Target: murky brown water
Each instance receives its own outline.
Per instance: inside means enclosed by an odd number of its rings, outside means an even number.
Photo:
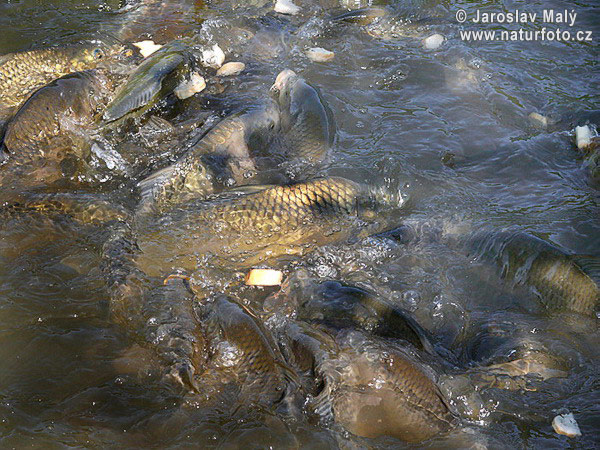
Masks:
[[[321,26],[312,16],[326,17],[312,2],[297,0],[306,13],[292,18],[269,14],[247,2],[166,1],[152,10],[134,3],[119,11],[119,2],[63,1],[36,2],[24,0],[0,3],[0,53],[73,42],[105,32],[133,40],[151,37],[162,43],[180,35],[187,35],[217,19],[236,20],[243,16],[255,33],[252,43],[226,59],[246,62],[247,72],[224,84],[223,94],[201,94],[187,103],[188,110],[168,116],[177,125],[200,111],[228,112],[265,94],[281,69],[291,68],[321,89],[337,120],[338,136],[331,161],[322,173],[386,184],[410,195],[410,201],[394,218],[397,225],[408,224],[418,230],[418,240],[405,243],[378,237],[325,246],[302,258],[292,256],[274,265],[288,273],[303,265],[315,278],[336,279],[370,288],[409,311],[430,334],[437,350],[444,356],[446,376],[455,377],[507,358],[525,342],[543,350],[561,376],[519,379],[513,389],[492,388],[484,380],[474,381],[478,389],[450,395],[464,419],[463,432],[425,442],[425,447],[485,445],[491,448],[598,447],[600,431],[600,336],[596,317],[546,311],[533,290],[501,279],[496,264],[453,243],[480,230],[528,232],[569,253],[600,258],[600,185],[590,178],[575,147],[572,132],[575,125],[600,121],[598,45],[600,10],[595,2],[522,1],[484,2],[424,1],[392,2],[401,15],[436,18],[401,28],[402,35],[383,40],[370,36],[360,24],[342,24],[315,35],[310,31]],[[151,353],[133,344],[130,335],[110,321],[108,295],[100,265],[100,252],[108,232],[101,226],[84,226],[63,215],[3,210],[0,221],[0,445],[4,448],[179,446],[251,447],[256,448],[376,446],[394,448],[404,444],[391,438],[364,440],[312,423],[288,422],[262,410],[255,419],[219,416],[197,406],[192,395],[177,395],[163,385]],[[593,30],[593,42],[462,42],[454,13],[461,6],[472,18],[477,11],[572,9],[578,14],[573,30]],[[115,147],[115,151],[137,150],[116,160],[117,171],[96,189],[132,205],[137,201],[132,186],[151,170],[172,161],[183,151],[134,135],[124,140],[138,145]],[[236,287],[241,278],[236,271],[205,265],[191,277],[210,291],[230,289],[256,306],[273,290]],[[551,420],[563,407],[575,414],[583,435],[573,440],[552,431]],[[329,63],[313,63],[302,54],[305,44],[335,51],[336,57]],[[421,39],[436,32],[447,38],[438,50],[424,50]],[[542,128],[528,117],[533,111],[548,117],[551,124]]]

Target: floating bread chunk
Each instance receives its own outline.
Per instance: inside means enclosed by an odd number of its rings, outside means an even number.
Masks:
[[[286,14],[295,15],[300,11],[300,7],[296,5],[290,0],[277,0],[277,1],[274,7],[274,11],[282,14]]]
[[[443,43],[445,39],[443,35],[439,34],[434,34],[424,39],[423,43],[425,48],[428,49],[436,49],[440,47]]]
[[[539,128],[546,128],[548,125],[548,118],[536,112],[532,112],[528,116],[532,124],[533,125]]]
[[[201,59],[203,64],[207,67],[211,67],[215,69],[219,69],[223,64],[225,59],[225,55],[223,51],[218,44],[214,44],[211,48],[208,48],[202,51],[202,55]]]
[[[149,56],[154,53],[162,47],[162,45],[154,43],[154,41],[150,40],[145,40],[138,42],[132,44],[138,48],[139,48],[140,53],[144,58]]]
[[[591,142],[591,132],[589,127],[584,125],[585,126],[579,126],[575,128],[576,146],[577,144],[578,149],[582,150],[589,146]]]
[[[205,89],[206,85],[205,79],[200,75],[196,71],[191,74],[190,80],[182,82],[174,91],[175,95],[181,100],[186,99],[201,91]]]
[[[556,433],[568,436],[569,437],[574,437],[581,436],[581,432],[572,412],[567,414],[562,414],[558,415],[553,419],[552,424],[553,428]]]
[[[280,270],[266,269],[252,269],[248,274],[245,281],[246,285],[259,286],[276,286],[281,285],[283,274]]]
[[[240,73],[245,70],[245,64],[241,62],[227,62],[217,70],[217,76],[231,76],[236,75]]]
[[[318,47],[308,49],[306,53],[307,57],[313,61],[318,62],[324,62],[332,60],[335,56],[334,52]]]

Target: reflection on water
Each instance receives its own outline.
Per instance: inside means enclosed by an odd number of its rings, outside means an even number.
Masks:
[[[568,262],[568,273],[580,276],[579,267],[597,274],[600,255],[600,186],[588,174],[575,147],[571,130],[587,120],[598,123],[598,45],[600,12],[594,2],[469,2],[439,1],[377,2],[408,21],[394,20],[392,33],[376,33],[366,25],[347,20],[328,27],[323,20],[341,9],[334,1],[295,1],[303,10],[295,17],[271,14],[272,2],[132,1],[22,1],[0,4],[1,54],[109,35],[131,42],[151,38],[160,43],[198,32],[219,42],[229,60],[245,62],[247,70],[234,79],[210,79],[207,91],[169,109],[163,116],[171,123],[128,124],[93,137],[99,173],[91,187],[126,205],[136,204],[135,184],[148,174],[175,161],[203,130],[209,114],[227,114],[264,97],[281,69],[290,68],[319,88],[335,115],[338,131],[331,158],[322,174],[381,184],[411,196],[403,210],[393,212],[392,233],[325,245],[303,257],[289,255],[272,263],[289,275],[301,267],[317,281],[336,279],[375,293],[391,305],[413,314],[441,357],[425,362],[443,375],[437,382],[463,420],[460,429],[421,444],[425,447],[483,445],[491,447],[566,447],[575,442],[585,448],[597,446],[600,417],[599,333],[595,313],[584,315],[547,309],[545,292],[531,271],[540,269],[542,251],[578,255]],[[113,324],[100,254],[110,231],[96,221],[86,225],[58,211],[5,208],[0,213],[0,437],[1,447],[187,445],[274,448],[368,446],[397,447],[401,441],[390,438],[356,438],[316,419],[294,420],[303,406],[290,402],[285,411],[273,411],[257,400],[256,409],[230,408],[239,394],[226,381],[207,378],[201,394],[181,393],[165,383],[161,360],[132,336],[160,337],[161,328],[152,321],[178,316],[176,303],[170,311],[156,311],[162,291],[152,292],[133,334]],[[573,9],[578,13],[575,30],[593,30],[595,42],[461,42],[455,11],[461,6],[471,18],[476,10],[495,12],[517,8],[541,14],[543,9]],[[197,255],[198,270],[188,274],[192,285],[203,294],[228,291],[257,313],[274,331],[288,325],[263,310],[262,303],[273,290],[244,287],[237,269],[213,264],[207,255]],[[574,413],[584,436],[573,441],[552,431],[551,421],[562,407]],[[241,364],[228,340],[215,344],[221,366]],[[323,47],[336,53],[331,62],[317,64],[304,57],[306,47]],[[424,48],[422,39],[437,32],[447,39],[437,51]],[[102,155],[116,155],[125,168],[116,175]],[[332,361],[360,360],[356,347],[336,356]],[[334,346],[349,345],[351,333],[336,336]],[[288,387],[293,382],[278,372],[277,382]],[[545,125],[529,117],[534,112],[548,118]],[[516,236],[534,236],[521,247]],[[271,331],[254,331],[268,341]]]

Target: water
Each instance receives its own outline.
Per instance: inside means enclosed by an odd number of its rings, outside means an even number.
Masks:
[[[526,231],[570,253],[600,257],[600,185],[590,178],[573,143],[572,128],[587,120],[598,121],[600,10],[594,2],[518,1],[495,2],[415,1],[393,5],[413,16],[437,19],[407,26],[400,37],[373,39],[360,24],[342,24],[321,34],[318,20],[304,26],[301,42],[292,34],[312,16],[263,20],[263,28],[250,45],[228,59],[245,61],[248,73],[224,84],[224,93],[214,95],[207,107],[227,110],[265,94],[278,72],[288,66],[321,88],[336,117],[339,133],[333,158],[325,173],[382,182],[410,194],[410,201],[396,219],[422,231],[419,241],[404,245],[382,237],[326,246],[301,259],[292,257],[279,266],[289,272],[295,265],[306,265],[315,275],[370,287],[412,312],[459,372],[477,371],[481,363],[498,362],[524,343],[549,353],[566,376],[531,380],[513,390],[488,388],[483,382],[476,391],[452,399],[464,413],[466,433],[423,444],[430,447],[478,442],[491,447],[597,447],[600,427],[600,337],[596,318],[544,311],[531,289],[500,280],[498,268],[437,238],[441,229],[448,236],[468,235],[480,229]],[[161,387],[152,353],[131,343],[130,337],[110,321],[108,299],[98,257],[107,233],[99,226],[83,226],[61,215],[4,213],[0,233],[0,443],[5,448],[205,445],[275,447],[360,445],[399,446],[393,438],[364,442],[311,424],[291,424],[268,414],[251,422],[212,416],[196,407],[192,396],[181,397]],[[132,40],[152,37],[160,43],[192,31],[216,17],[233,18],[240,13],[227,2],[169,1],[151,13],[135,7],[118,10],[118,2],[63,1],[37,2],[23,0],[0,4],[1,53],[75,41],[101,32],[122,33]],[[592,30],[594,42],[461,42],[455,12],[460,6],[472,18],[477,10],[489,12],[518,9],[541,14],[544,9],[572,9],[579,14],[572,30]],[[103,189],[135,202],[131,187],[143,172],[172,160],[181,149],[140,144],[144,138],[132,136],[137,153],[122,156],[135,170],[125,170]],[[219,291],[241,281],[235,271],[204,269],[193,275],[195,282]],[[573,440],[553,433],[551,420],[563,407],[574,413],[584,436]],[[304,57],[301,44],[331,49],[337,56],[327,64],[312,63]],[[439,50],[424,50],[421,39],[436,32],[447,38]],[[266,291],[234,288],[258,305]],[[533,111],[549,118],[551,123],[542,128],[528,117]],[[508,24],[485,27],[491,29],[518,28]],[[192,109],[173,120],[194,116]],[[464,29],[481,29],[479,25],[465,24]],[[524,28],[540,29],[540,22]]]

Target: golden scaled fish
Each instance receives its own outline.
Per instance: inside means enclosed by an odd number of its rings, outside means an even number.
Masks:
[[[380,231],[386,224],[375,212],[399,206],[403,202],[393,195],[388,195],[385,191],[338,177],[328,177],[291,185],[266,187],[249,186],[242,191],[249,192],[241,195],[231,193],[227,196],[206,202],[192,202],[139,226],[138,233],[138,245],[141,250],[136,259],[141,269],[149,274],[158,274],[177,268],[195,269],[197,257],[212,254],[236,266],[245,267],[268,259],[287,254],[304,254],[319,245],[338,241],[352,234],[359,235]]]
[[[236,392],[234,402],[258,403],[273,405],[281,401],[287,394],[297,391],[297,375],[285,360],[271,334],[262,324],[260,320],[252,311],[225,295],[218,295],[201,301],[199,308],[200,321],[212,355],[205,374],[199,376],[200,384],[206,384],[209,379],[221,384],[227,385]],[[220,392],[227,390],[221,387]]]
[[[10,108],[20,105],[34,90],[43,86],[55,79],[70,73],[94,68],[101,62],[123,51],[123,46],[119,44],[111,44],[98,41],[55,47],[36,49],[22,52],[7,54],[0,56],[0,91],[2,95],[0,102],[0,109]]]
[[[390,436],[409,442],[420,442],[450,430],[455,427],[458,421],[429,372],[404,352],[371,340],[362,333],[350,332],[336,337],[340,350],[335,360],[330,362],[334,372],[331,376],[330,387],[323,394],[329,396],[334,421],[358,436],[373,438],[384,436]]]
[[[550,310],[567,310],[587,315],[593,315],[600,300],[600,287],[598,281],[585,272],[581,262],[586,262],[591,268],[600,266],[598,258],[589,258],[589,261],[565,253],[542,239],[520,232],[481,232],[468,239],[468,244],[478,257],[494,261],[500,267],[502,277],[511,282],[528,286],[534,289],[543,304]]]

